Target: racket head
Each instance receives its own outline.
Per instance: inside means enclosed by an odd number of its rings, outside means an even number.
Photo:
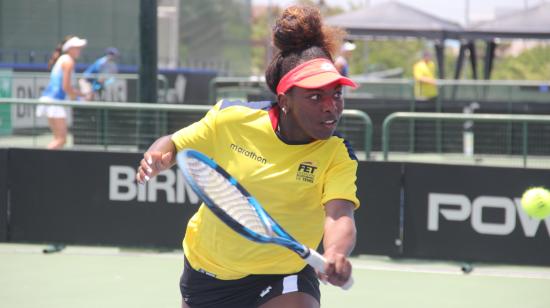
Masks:
[[[236,232],[253,241],[265,243],[279,241],[281,236],[279,233],[282,229],[265,211],[260,204],[239,182],[215,162],[200,152],[190,149],[185,149],[177,154],[176,158],[178,166],[181,170],[187,182],[193,190],[213,213]]]

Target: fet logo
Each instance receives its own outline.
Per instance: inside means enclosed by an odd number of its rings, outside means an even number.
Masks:
[[[185,181],[182,174],[172,169],[165,170],[144,185],[138,184],[135,180],[135,168],[127,166],[109,166],[109,200],[114,201],[128,201],[151,202],[157,202],[159,193],[165,196],[166,203],[185,203],[187,201],[193,204],[199,204],[199,197],[193,192],[191,188]]]
[[[480,196],[471,201],[466,195],[456,194],[429,193],[428,198],[428,212],[427,227],[429,231],[438,231],[440,227],[440,215],[447,220],[452,221],[465,221],[469,218],[472,227],[477,233],[491,235],[507,235],[515,231],[517,218],[519,217],[520,224],[526,237],[534,237],[539,227],[541,220],[531,218],[521,209],[521,202],[519,198],[510,199],[510,198],[498,196]],[[487,222],[483,220],[483,210],[487,208],[495,208],[504,211],[504,222]],[[550,218],[546,218],[544,222],[546,226],[547,232],[550,238]],[[442,208],[442,205],[453,207]]]
[[[312,162],[304,162],[300,164],[298,170],[299,172],[303,172],[313,174],[317,168]]]
[[[313,162],[304,162],[300,163],[297,172],[296,179],[302,181],[310,183],[314,183],[315,176],[314,174],[317,168]]]

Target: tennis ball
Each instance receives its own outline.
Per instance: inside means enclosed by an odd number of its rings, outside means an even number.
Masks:
[[[550,191],[549,191],[543,187],[532,187],[525,191],[521,199],[522,206],[525,211],[529,216],[534,218],[543,219],[550,216]]]

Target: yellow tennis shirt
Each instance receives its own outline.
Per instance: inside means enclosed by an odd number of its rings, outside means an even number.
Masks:
[[[358,207],[359,201],[356,196],[356,178],[357,162],[352,150],[342,138],[333,136],[327,140],[318,140],[307,144],[289,145],[280,140],[275,132],[278,110],[269,102],[246,103],[242,102],[221,101],[209,111],[203,119],[174,133],[172,139],[178,151],[187,148],[195,149],[212,158],[242,184],[260,203],[269,214],[294,238],[309,247],[316,248],[322,239],[325,215],[323,204],[334,199],[343,199],[351,201]],[[250,274],[280,274],[298,272],[305,266],[305,262],[292,251],[274,244],[261,244],[250,241],[232,230],[221,221],[203,204],[189,221],[183,243],[184,253],[193,268],[225,280],[238,279]]]
[[[438,93],[437,86],[435,85],[420,81],[419,78],[424,77],[435,79],[435,65],[433,61],[427,62],[423,60],[419,60],[413,67],[413,75],[415,79],[415,86],[414,90],[416,98],[423,98],[428,99],[437,96]]]

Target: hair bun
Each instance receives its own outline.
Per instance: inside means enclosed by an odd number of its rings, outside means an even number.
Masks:
[[[266,82],[273,93],[277,95],[276,89],[279,82],[284,75],[301,63],[312,59],[323,58],[333,61],[335,55],[339,50],[342,40],[346,33],[342,29],[323,25],[321,14],[318,8],[312,6],[300,5],[295,5],[289,7],[283,11],[272,30],[272,36],[273,44],[278,50],[274,55],[265,72]]]
[[[283,53],[296,50],[301,50],[311,46],[323,46],[324,37],[323,32],[323,28],[320,11],[316,8],[311,6],[303,6],[297,5],[286,8],[282,15],[277,21],[273,30],[273,44]]]

